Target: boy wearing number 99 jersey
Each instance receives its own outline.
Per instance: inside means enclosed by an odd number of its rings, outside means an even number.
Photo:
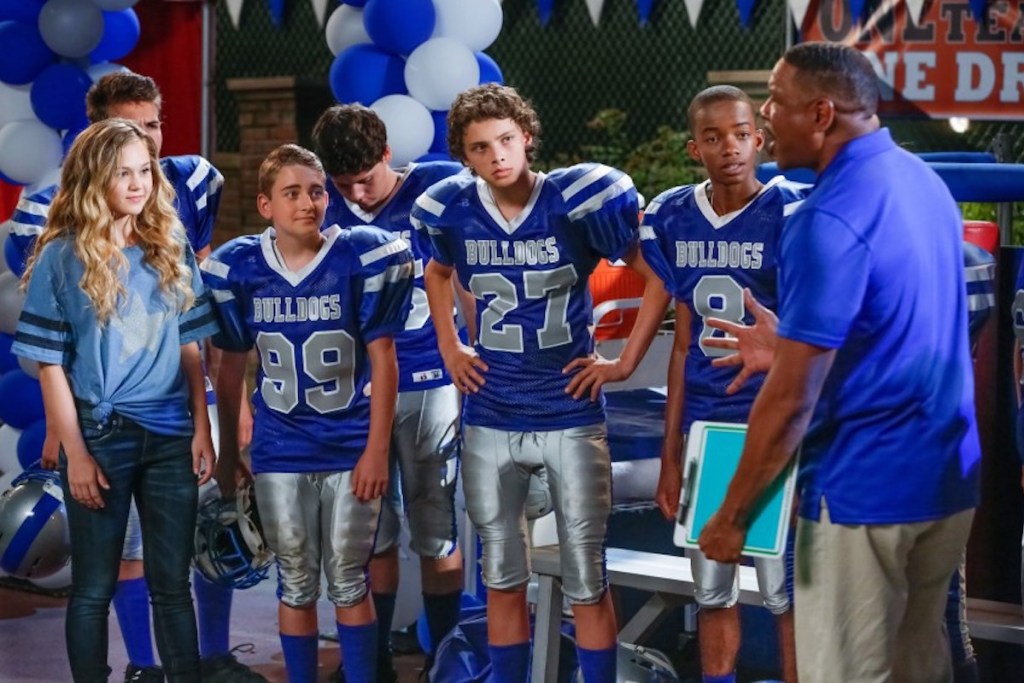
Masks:
[[[239,237],[218,249],[204,264],[204,278],[213,293],[222,330],[213,342],[224,351],[217,389],[237,386],[244,376],[247,351],[255,345],[259,358],[251,455],[256,495],[267,541],[277,558],[280,636],[290,682],[316,681],[318,635],[316,605],[320,592],[320,566],[327,576],[329,599],[335,604],[342,655],[352,683],[375,681],[376,621],[366,577],[380,511],[380,497],[387,489],[389,440],[397,390],[397,364],[392,337],[403,329],[411,301],[412,257],[405,242],[375,227],[320,230],[327,203],[324,172],[316,155],[293,144],[273,150],[260,168],[258,209],[273,225],[260,235]],[[239,448],[232,429],[222,431],[217,480],[228,489]],[[238,394],[226,390],[218,406],[226,425],[237,420]]]
[[[637,260],[638,197],[630,178],[616,169],[589,163],[544,174],[529,170],[540,127],[533,109],[511,88],[486,84],[458,95],[448,116],[450,151],[475,173],[448,177],[422,194],[413,209],[413,224],[429,236],[434,252],[424,278],[441,354],[455,385],[468,394],[463,413],[462,472],[468,512],[483,541],[483,575],[488,588],[488,637],[494,681],[524,683],[529,659],[529,631],[524,590],[530,574],[524,535],[524,506],[531,473],[545,472],[559,532],[565,591],[576,617],[580,666],[586,682],[615,681],[616,626],[605,573],[604,540],[611,499],[610,465],[602,402],[573,397],[574,379],[591,371],[591,367],[573,375],[574,360],[592,354],[592,304],[586,281],[601,258]],[[459,344],[452,318],[452,276],[476,298],[478,341],[474,349]]]
[[[695,420],[745,423],[763,378],[749,382],[741,391],[729,396],[725,390],[736,375],[733,368],[712,366],[713,359],[731,353],[706,344],[715,331],[704,322],[710,317],[750,323],[743,290],[750,289],[756,299],[772,310],[777,306],[776,245],[786,217],[802,202],[804,191],[777,177],[762,186],[755,176],[757,154],[764,142],[763,132],[756,129],[754,111],[748,96],[733,86],[716,86],[700,92],[689,106],[688,117],[693,138],[687,143],[690,156],[705,167],[711,180],[700,184],[673,188],[656,197],[646,211],[640,230],[644,257],[676,301],[675,339],[669,365],[664,447],[656,502],[668,518],[676,516],[682,479],[680,459],[686,432]],[[705,682],[723,683],[735,681],[734,667],[740,641],[736,565],[711,562],[698,550],[687,551],[692,560],[699,613],[699,641]],[[755,562],[764,605],[777,616],[786,682],[795,681],[792,611],[787,593],[785,559],[758,558]]]

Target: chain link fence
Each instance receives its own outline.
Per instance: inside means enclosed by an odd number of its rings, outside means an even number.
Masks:
[[[668,0],[657,1],[648,26],[640,25],[634,0],[606,0],[599,27],[593,26],[583,0],[559,0],[549,26],[541,26],[535,0],[503,0],[504,26],[497,42],[487,50],[502,68],[507,83],[516,86],[538,109],[544,129],[540,148],[541,167],[585,159],[617,163],[636,176],[638,186],[648,197],[674,183],[690,181],[696,172],[685,154],[685,109],[692,95],[708,85],[708,72],[769,70],[785,49],[786,15],[785,2],[761,2],[756,5],[750,28],[742,28],[733,2],[713,2],[706,5],[696,29],[692,28],[683,2]],[[289,2],[283,27],[273,26],[265,2],[246,2],[238,30],[231,25],[224,2],[217,4],[216,56],[214,70],[216,85],[216,148],[221,151],[236,151],[239,143],[235,102],[225,83],[230,78],[294,75],[321,79],[325,87],[332,58],[309,2]],[[955,134],[945,121],[893,120],[886,121],[899,141],[914,151],[988,150],[997,133],[1008,137],[1011,161],[1024,163],[1024,123],[974,122],[964,135]]]

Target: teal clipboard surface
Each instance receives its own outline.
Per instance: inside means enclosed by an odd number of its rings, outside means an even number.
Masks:
[[[720,507],[725,498],[728,487],[738,467],[746,436],[747,426],[743,424],[696,421],[692,425],[688,436],[683,470],[685,478],[681,496],[681,516],[677,520],[673,541],[677,546],[697,548],[700,534],[708,520]],[[742,555],[779,558],[784,551],[790,520],[797,468],[795,458],[763,494],[752,516]]]

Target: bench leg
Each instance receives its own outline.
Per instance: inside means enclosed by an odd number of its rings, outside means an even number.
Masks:
[[[559,663],[562,611],[562,595],[560,582],[554,576],[540,575],[538,581],[538,594],[535,618],[535,627],[531,679],[532,683],[557,683]]]
[[[661,624],[668,615],[670,610],[677,607],[687,601],[687,597],[673,594],[659,593],[654,593],[640,609],[619,632],[619,642],[634,644],[641,644]]]

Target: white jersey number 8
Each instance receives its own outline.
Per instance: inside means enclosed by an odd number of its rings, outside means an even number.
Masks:
[[[699,346],[707,357],[721,357],[733,354],[732,350],[713,348],[705,345],[705,341],[715,335],[716,330],[707,325],[707,318],[713,317],[742,325],[745,314],[745,306],[742,287],[729,275],[709,275],[701,278],[694,289],[693,294],[694,309],[704,322],[699,338]]]
[[[355,341],[346,331],[316,331],[303,342],[301,351],[304,373],[318,385],[304,391],[304,402],[317,413],[324,414],[348,408],[354,398]],[[298,405],[299,393],[295,348],[292,342],[279,332],[260,332],[256,340],[264,375],[260,389],[265,405],[279,412],[289,413]]]

